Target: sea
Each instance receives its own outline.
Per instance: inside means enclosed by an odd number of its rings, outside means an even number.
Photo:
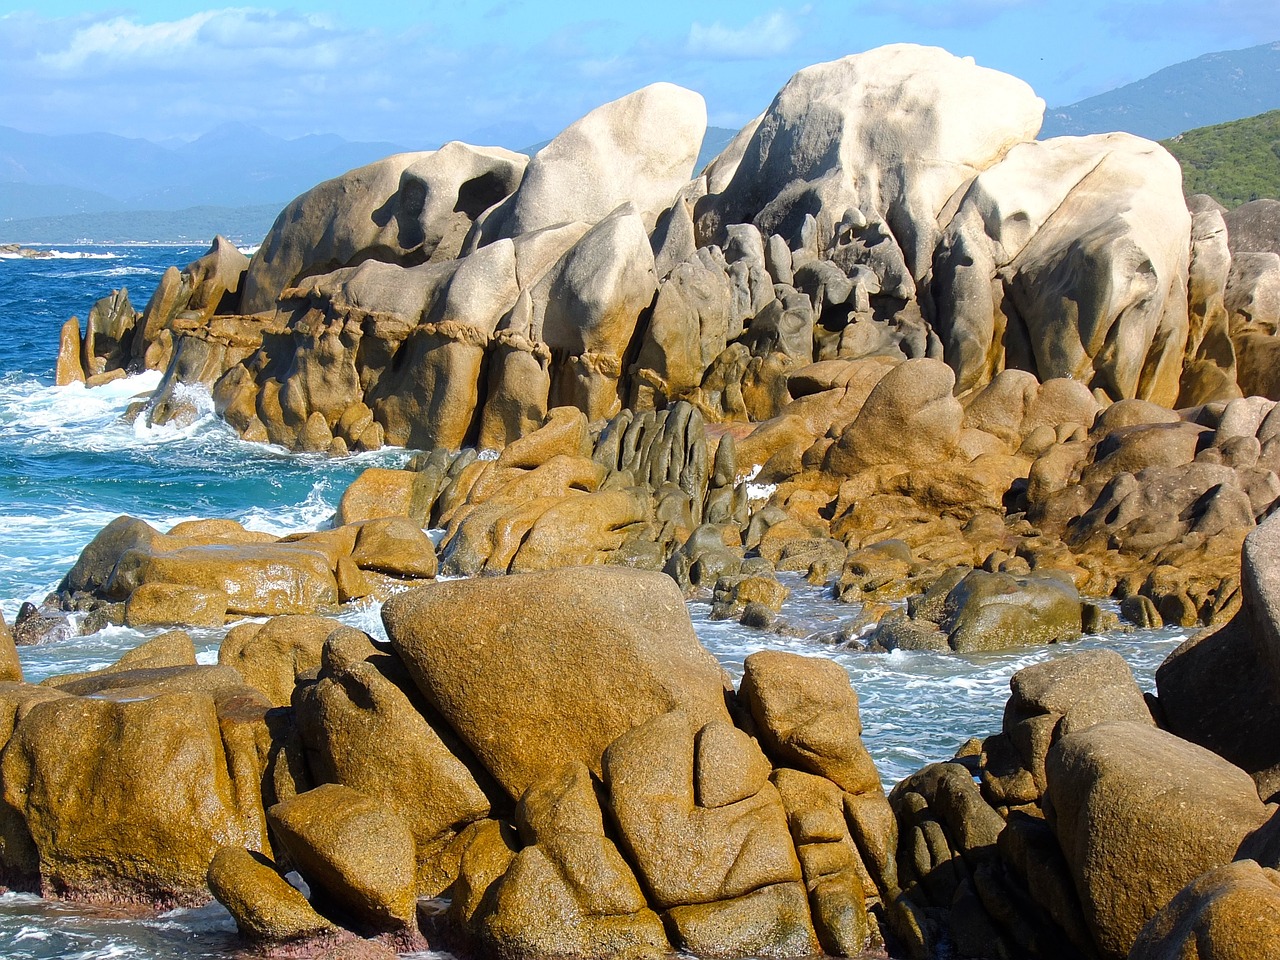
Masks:
[[[0,608],[11,624],[22,602],[41,603],[103,525],[125,513],[164,529],[193,518],[231,517],[252,529],[281,534],[328,524],[346,486],[368,466],[402,466],[414,452],[397,448],[334,459],[245,442],[214,416],[207,391],[191,390],[200,416],[189,425],[153,427],[121,417],[130,403],[154,389],[160,374],[141,374],[91,390],[79,385],[55,387],[53,375],[60,327],[72,315],[83,318],[96,300],[123,286],[137,309],[145,305],[168,265],[183,266],[206,252],[201,245],[71,245],[43,249],[47,258],[0,257]],[[930,652],[861,653],[824,640],[857,615],[858,607],[834,602],[829,590],[784,576],[793,593],[781,613],[782,632],[764,632],[710,619],[710,604],[696,599],[688,604],[697,635],[737,679],[748,654],[770,648],[833,659],[847,670],[860,699],[863,735],[887,788],[926,763],[948,759],[968,738],[998,731],[1011,675],[1024,666],[1084,648],[1109,647],[1127,658],[1141,686],[1152,691],[1155,668],[1188,634],[1172,629],[1118,632],[1061,645],[977,656],[944,655]],[[0,960],[224,958],[238,955],[234,923],[218,904],[154,915],[40,900],[28,894],[0,894]],[[113,626],[92,635],[19,649],[27,681],[103,667],[156,632]],[[347,608],[339,619],[385,638],[376,603]],[[221,631],[193,631],[201,662],[215,662]]]

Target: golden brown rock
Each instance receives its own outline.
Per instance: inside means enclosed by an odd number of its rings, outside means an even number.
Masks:
[[[1248,774],[1200,747],[1149,726],[1122,721],[1097,724],[1064,737],[1050,750],[1046,765],[1048,784],[1046,809],[1071,871],[1088,923],[1102,957],[1122,958],[1129,952],[1142,928],[1181,888],[1207,870],[1231,861],[1245,836],[1265,822],[1269,814]]]
[[[335,784],[327,784],[272,806],[267,813],[273,832],[313,890],[313,900],[318,895],[374,932],[416,931],[416,896],[414,840],[404,822],[384,805],[350,788]]]
[[[697,730],[688,714],[679,710],[661,715],[624,734],[610,746],[604,757],[604,782],[622,838],[656,908],[667,910],[679,906],[733,901],[763,887],[793,883],[800,891],[801,871],[787,827],[786,814],[776,789],[768,782],[753,796],[724,807],[703,807],[696,800],[695,778],[698,765]]]
[[[257,853],[237,847],[222,847],[215,855],[208,868],[208,884],[213,895],[232,914],[241,936],[260,943],[277,944],[319,936],[335,929],[332,923],[316,913],[302,894],[287,882],[268,859]]]
[[[264,623],[246,623],[232,628],[222,642],[218,655],[219,664],[231,667],[238,671],[248,684],[263,692],[274,706],[286,706],[290,704],[297,676],[319,668],[321,661],[321,651],[326,638],[342,625],[336,621],[318,616],[295,615],[276,617]]]
[[[1142,930],[1129,954],[1129,960],[1249,960],[1274,956],[1280,937],[1280,873],[1248,860],[1213,868],[1194,880],[1156,913]]]
[[[351,559],[359,568],[408,579],[432,579],[436,576],[437,564],[434,546],[417,522],[403,517],[386,517],[367,521],[360,525]]]
[[[10,681],[22,683],[23,679],[22,669],[13,635],[2,614],[0,614],[0,682]]]
[[[598,774],[603,750],[621,733],[679,705],[701,720],[728,719],[724,704],[725,674],[694,636],[683,599],[673,582],[662,574],[607,568],[573,568],[540,574],[441,582],[392,598],[382,612],[393,647],[428,700],[509,793],[516,798],[546,770],[577,759]]]
[[[81,337],[78,317],[72,317],[65,322],[60,331],[59,346],[55,370],[55,385],[60,386],[85,381],[85,374],[81,360]]]
[[[205,896],[205,872],[216,851],[229,841],[253,848],[262,842],[259,833],[241,816],[230,778],[213,699],[207,695],[175,693],[121,701],[65,696],[33,705],[19,721],[0,762],[4,803],[23,818],[33,852],[32,873],[37,873],[42,891],[94,899],[140,899],[163,902],[199,900]]]
[[[474,920],[487,952],[502,957],[551,956],[570,958],[667,956],[670,948],[659,917],[649,908],[633,872],[606,833],[590,773],[580,762],[552,771],[528,789],[516,809],[521,836],[529,845],[516,853],[486,899],[486,909]]]
[[[223,626],[230,598],[223,589],[180,585],[158,582],[149,582],[140,585],[130,596],[125,606],[125,621],[128,626],[137,627],[160,625],[180,625],[198,627]]]
[[[455,839],[468,824],[489,815],[490,801],[467,765],[458,757],[467,751],[443,724],[434,725],[424,716],[431,711],[420,700],[399,659],[384,648],[375,648],[364,634],[347,627],[330,634],[323,648],[323,665],[317,681],[303,689],[295,707],[311,767],[319,780],[342,784],[380,801],[401,816],[415,838],[419,895],[436,896],[455,879],[461,852]]]

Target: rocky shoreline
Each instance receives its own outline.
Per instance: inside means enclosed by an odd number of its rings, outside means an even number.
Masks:
[[[201,260],[168,272],[141,313],[120,290],[62,328],[57,382],[96,385],[145,369],[164,370],[159,388],[129,413],[158,424],[193,417],[187,387],[209,387],[219,414],[245,438],[330,457],[397,444],[423,450],[402,469],[369,469],[347,489],[331,526],[272,538],[225,519],[191,520],[164,532],[125,516],[101,530],[43,607],[27,609],[0,643],[0,884],[53,896],[171,904],[217,896],[257,950],[342,957],[438,944],[491,957],[722,956],[1207,957],[1255,956],[1280,919],[1272,802],[1279,789],[1280,621],[1274,511],[1280,500],[1280,367],[1272,362],[1280,316],[1280,238],[1249,227],[1266,218],[1182,197],[1177,165],[1158,145],[1124,135],[1034,141],[1044,106],[1023,83],[933,49],[897,46],[806,69],[702,172],[690,180],[706,117],[698,95],[661,83],[595,110],[532,157],[462,144],[389,158],[318,186],[288,205],[251,261],[220,237]],[[837,664],[778,652],[752,654],[737,690],[693,636],[683,598],[709,596],[715,616],[770,630],[787,593],[777,574],[796,571],[862,611],[857,627],[832,639],[877,651],[976,652],[1067,641],[1117,626],[1102,597],[1137,625],[1209,626],[1167,659],[1147,697],[1117,654],[1081,651],[1017,673],[1001,730],[885,790],[861,739],[857,694]],[[250,616],[223,639],[216,666],[199,666],[183,632],[160,634],[105,671],[24,684],[15,645],[109,625],[216,627]],[[325,618],[343,603],[381,599],[389,644]],[[444,894],[449,910],[428,917],[417,901]],[[307,880],[309,900],[282,878],[291,869]]]

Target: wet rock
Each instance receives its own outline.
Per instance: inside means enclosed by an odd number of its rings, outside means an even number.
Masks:
[[[318,914],[299,891],[290,885],[266,857],[243,848],[223,847],[215,854],[208,868],[208,884],[212,893],[230,912],[242,937],[259,943],[280,944],[317,937],[335,930],[333,924]]]
[[[158,625],[178,625],[198,627],[221,627],[225,621],[230,598],[224,590],[155,582],[143,583],[131,593],[125,607],[125,624],[134,628]]]

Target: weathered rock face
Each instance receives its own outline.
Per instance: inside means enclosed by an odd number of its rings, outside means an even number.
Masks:
[[[175,383],[215,381],[215,408],[247,438],[337,455],[392,443],[420,447],[502,446],[532,431],[557,404],[577,406],[593,421],[616,415],[624,403],[644,412],[688,399],[711,420],[769,420],[789,404],[788,372],[834,359],[946,360],[958,378],[947,390],[968,393],[1010,367],[1046,379],[1070,377],[1112,399],[1143,397],[1166,403],[1230,398],[1238,374],[1246,390],[1272,391],[1263,327],[1227,331],[1219,305],[1241,317],[1267,298],[1267,283],[1247,281],[1240,254],[1233,266],[1218,211],[1201,211],[1195,228],[1181,197],[1177,164],[1157,145],[1122,134],[1035,142],[1044,104],[1021,82],[932,48],[897,45],[803,69],[701,177],[688,180],[706,122],[699,95],[660,83],[598,108],[568,128],[533,159],[453,142],[434,152],[393,156],[320,185],[288,206],[235,288],[230,253],[220,250],[161,284],[133,350],[169,372],[148,415],[160,422],[183,414]],[[796,475],[803,450],[789,449],[773,470]],[[78,376],[68,348],[63,377]],[[812,427],[817,409],[798,414]]]
[[[318,782],[342,784],[383,803],[401,817],[415,838],[417,887],[421,895],[438,896],[456,876],[460,854],[455,840],[466,825],[489,815],[491,804],[476,776],[485,777],[447,726],[421,701],[401,663],[393,653],[373,647],[362,633],[348,629],[332,635],[324,644],[323,663],[317,679],[301,688],[296,699],[297,716],[310,770]]]
[[[519,183],[528,158],[499,148],[479,148],[454,142],[436,151],[399,154],[360,168],[315,187],[292,202],[282,212],[250,264],[245,280],[241,311],[250,314],[274,310],[280,294],[307,278],[374,258],[404,265],[455,258],[472,221],[488,208],[508,196]]]
[[[1171,406],[1177,396],[1188,334],[1186,297],[1190,220],[1181,192],[1181,171],[1171,155],[1153,143],[1123,134],[1017,144],[1001,162],[975,177],[933,254],[935,324],[962,391],[981,385],[1005,365],[1035,372],[1041,380],[1068,376],[1117,399],[1137,396]]]
[[[1046,763],[1049,818],[1067,860],[1089,927],[1103,956],[1121,958],[1128,954],[1144,925],[1189,882],[1208,869],[1230,863],[1245,836],[1266,822],[1270,810],[1259,800],[1254,783],[1245,772],[1204,749],[1150,727],[1111,721],[1066,736],[1050,751]]]
[[[23,679],[22,669],[13,635],[2,615],[0,615],[0,682],[16,682],[21,683]]]
[[[382,518],[352,523],[328,531],[306,531],[280,538],[248,531],[232,520],[194,521],[177,525],[165,535],[136,518],[120,517],[99,532],[61,583],[57,594],[69,610],[83,604],[124,603],[124,620],[134,626],[162,624],[221,626],[227,615],[256,616],[304,615],[327,611],[348,600],[387,594],[390,589],[434,577],[436,565],[434,548],[422,529],[406,518]],[[242,627],[224,651],[276,702],[287,703],[295,674],[319,664],[319,646],[333,624],[312,625],[307,643],[265,632],[258,653],[242,650],[252,644],[257,625]]]
[[[330,783],[276,804],[267,811],[272,829],[305,879],[317,888],[321,899],[353,915],[357,924],[371,932],[414,933],[417,927],[414,840],[403,820],[381,804],[347,787]]]
[[[884,222],[910,272],[904,282],[924,276],[937,237],[933,223],[959,186],[1002,158],[1016,143],[1034,139],[1042,118],[1044,103],[1021,81],[985,70],[935,48],[895,45],[801,70],[781,90],[756,129],[727,188],[699,206],[699,233],[702,240],[718,242],[728,224],[753,222],[764,235],[797,236],[806,214],[815,214],[821,243],[833,235],[846,210],[860,211],[865,222]]]
[[[232,708],[230,702],[201,692],[165,692],[130,684],[115,692],[91,698],[60,693],[33,704],[19,718],[0,759],[0,782],[3,786],[3,861],[10,880],[49,894],[93,899],[186,902],[205,898],[205,870],[219,847],[229,842],[257,850],[265,843],[256,763],[248,778],[232,777],[231,757],[220,727]],[[128,674],[115,675],[128,684]]]
[[[1247,860],[1215,868],[1195,879],[1154,916],[1142,930],[1129,954],[1130,960],[1170,960],[1187,957],[1197,960],[1232,960],[1265,956],[1274,949],[1280,930],[1280,873]]]
[[[481,242],[517,236],[571,221],[597,223],[624,202],[632,202],[649,228],[692,174],[706,126],[706,107],[700,95],[669,83],[657,83],[593,110],[559,134],[531,160],[519,188],[509,201],[484,218]]]
[[[382,612],[393,647],[424,695],[514,800],[546,769],[574,761],[585,763],[598,776],[603,750],[625,731],[679,706],[699,721],[728,720],[724,699],[726,679],[720,667],[695,639],[679,590],[662,574],[577,567],[544,574],[526,574],[504,578],[444,582],[391,599]],[[563,686],[563,678],[578,675],[582,663],[594,664],[587,685],[574,693]],[[468,610],[466,621],[449,611]]]

